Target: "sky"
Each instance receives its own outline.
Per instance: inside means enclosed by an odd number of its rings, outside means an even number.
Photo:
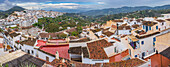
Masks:
[[[52,10],[56,11],[54,10],[63,11],[77,11],[77,10],[81,11],[94,10],[98,9],[115,8],[119,8],[125,6],[133,7],[136,6],[149,6],[153,7],[156,6],[160,6],[170,4],[170,1],[168,0],[0,0],[0,10],[7,10],[14,6],[20,6],[27,9],[40,10],[38,9],[48,10]]]

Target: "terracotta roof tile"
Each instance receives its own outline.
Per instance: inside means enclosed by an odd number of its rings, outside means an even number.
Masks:
[[[130,26],[120,26],[119,25],[118,30],[125,30],[123,29],[127,30],[130,30],[131,29]]]
[[[73,43],[76,42],[86,42],[91,40],[87,37],[84,38],[81,38],[77,40],[70,40],[69,42]]]
[[[160,19],[155,21],[161,22],[165,22],[165,20],[162,20]]]
[[[143,25],[150,26],[152,26],[158,23],[155,22],[149,21],[143,21],[143,23],[142,21]]]
[[[103,63],[103,67],[133,67],[138,66],[145,63],[145,62],[137,58],[135,58],[133,59],[127,60],[118,62],[110,63]]]
[[[165,19],[168,21],[170,21],[170,19]]]
[[[115,33],[113,33],[109,31],[105,31],[107,32],[103,32],[103,34],[109,37]]]
[[[115,25],[110,26],[113,28],[117,28],[117,26]]]
[[[26,40],[19,42],[22,46],[23,44],[27,45],[34,46],[34,45],[36,41],[35,39],[31,39],[33,40],[29,39],[27,40]]]
[[[166,49],[159,53],[162,55],[168,58],[169,60],[170,58],[170,52],[169,54],[170,50],[170,47],[169,47]]]
[[[59,53],[59,57],[60,57],[64,58],[69,59],[70,57],[68,53],[69,48],[69,44],[64,44],[66,45],[49,45],[41,46],[39,49],[39,50],[44,52],[53,56],[55,56],[57,50]]]
[[[116,62],[121,61],[121,59],[129,55],[129,50],[128,49],[124,51],[113,56],[109,57],[109,62]]]
[[[1,42],[0,44],[0,48],[3,48],[3,44]]]
[[[87,43],[88,48],[90,56],[90,59],[109,59],[104,50],[104,47],[107,47],[112,45],[112,44],[108,42],[104,39],[100,40],[98,40],[93,42]]]
[[[79,46],[80,47],[70,47],[69,49],[69,53],[74,54],[82,55],[80,54],[83,53],[83,57],[89,58],[89,53],[87,49],[87,47],[83,47]]]
[[[137,24],[132,25],[133,28],[138,28],[140,26]]]
[[[112,20],[115,22],[123,22],[123,20]]]

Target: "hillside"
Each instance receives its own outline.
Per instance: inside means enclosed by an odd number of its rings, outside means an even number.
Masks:
[[[156,10],[169,9],[170,9],[170,5],[165,5],[163,6],[150,7],[146,6],[130,7],[125,7],[117,8],[113,8],[98,10],[93,10],[85,12],[79,13],[82,15],[92,16],[103,15],[108,15],[122,13],[132,12],[136,11],[147,10],[151,10],[149,9]]]
[[[145,10],[132,12],[126,13],[122,13],[110,15],[99,17],[97,18],[95,22],[98,22],[103,23],[109,20],[117,19],[121,19],[123,17],[134,18],[138,18],[151,17],[158,17],[162,15],[160,14],[163,14],[170,13],[170,9],[166,9],[162,10]]]
[[[0,19],[2,19],[8,17],[8,15],[12,14],[14,11],[22,11],[26,9],[23,8],[18,6],[14,6],[14,7],[6,11],[4,11],[0,10]]]
[[[67,29],[67,27],[80,27],[90,24],[90,22],[81,18],[72,17],[64,15],[60,16],[59,16],[55,18],[46,17],[38,19],[38,23],[32,24],[35,26],[39,26],[37,27],[42,28],[44,25],[45,30],[48,32],[57,32]]]

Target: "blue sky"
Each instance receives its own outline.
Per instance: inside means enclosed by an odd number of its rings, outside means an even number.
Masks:
[[[170,1],[168,0],[0,0],[0,9],[3,10],[7,10],[14,6],[20,6],[27,9],[31,9],[38,10],[36,9],[52,10],[76,10],[74,11],[78,10],[83,11],[99,9],[113,8],[117,8],[125,6],[131,6],[129,7],[140,6],[158,6],[170,4]]]

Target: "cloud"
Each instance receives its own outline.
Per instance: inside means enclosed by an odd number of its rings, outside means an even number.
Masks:
[[[23,8],[30,9],[44,9],[48,10],[48,9],[52,10],[61,9],[69,9],[86,10],[91,10],[100,9],[113,8],[117,8],[125,6],[132,6],[130,7],[135,6],[158,6],[163,5],[170,4],[170,1],[168,0],[9,0],[9,1],[7,0],[3,1],[5,0],[0,0],[0,2],[3,2],[1,3],[0,4],[0,9],[6,10],[10,8],[16,4],[18,6],[25,7]]]
[[[98,4],[105,4],[105,2],[98,2]]]
[[[4,11],[9,9],[13,7],[14,5],[15,7],[15,4],[7,0],[4,1],[4,2],[0,4],[0,10],[4,10]]]
[[[32,2],[29,2],[25,3],[19,3],[15,5],[20,6],[27,9],[40,9],[51,8],[55,8],[53,9],[58,8],[64,8],[71,9],[75,9],[79,7],[79,4],[71,3],[57,3],[59,4],[47,3],[48,4],[44,3],[36,3]]]

